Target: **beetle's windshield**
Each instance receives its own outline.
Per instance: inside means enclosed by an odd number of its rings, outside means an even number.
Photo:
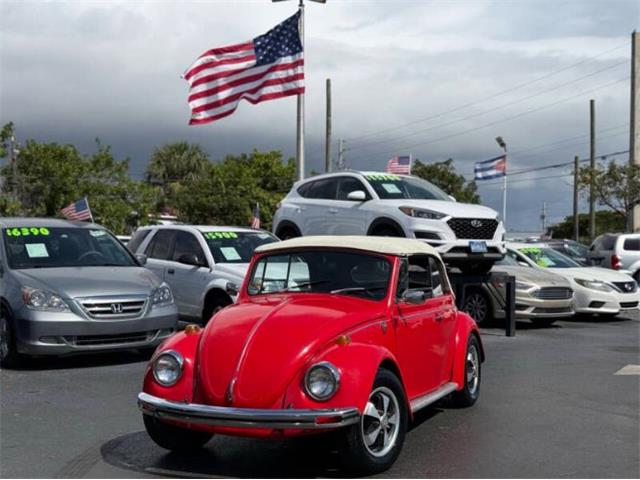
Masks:
[[[404,176],[380,173],[381,174],[364,174],[367,180],[378,195],[380,199],[419,199],[434,200],[451,201],[451,198],[443,191],[431,183],[418,177]]]
[[[582,266],[570,258],[548,247],[524,247],[519,249],[519,252],[525,255],[540,267],[549,268],[571,268],[580,267]]]
[[[261,245],[278,241],[276,237],[266,232],[255,232],[207,231],[202,233],[214,259],[215,263],[249,263],[255,249]]]
[[[298,251],[290,253],[280,253],[264,256],[255,264],[247,290],[250,295],[287,292],[326,293],[338,295],[351,295],[376,300],[380,300],[386,297],[391,271],[391,263],[384,257],[372,254],[362,253],[327,251],[318,249],[307,251]]]
[[[137,262],[121,243],[106,230],[99,228],[48,228],[25,225],[24,227],[8,228],[4,229],[3,233],[9,266],[13,269],[22,269],[68,267],[97,266],[137,266]]]

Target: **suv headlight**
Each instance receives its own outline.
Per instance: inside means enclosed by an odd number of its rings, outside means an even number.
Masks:
[[[413,208],[414,207],[399,207],[400,210],[407,215],[413,217],[434,220],[438,220],[443,218],[448,215],[442,213],[429,210]]]
[[[30,309],[39,311],[60,312],[69,311],[69,307],[66,303],[60,296],[48,291],[24,286],[22,289],[22,296],[25,306]]]
[[[599,281],[594,281],[583,279],[576,278],[575,281],[580,285],[586,288],[599,291],[606,292],[612,292],[616,290],[606,283]]]
[[[321,362],[310,367],[305,376],[304,381],[305,392],[313,399],[319,401],[325,401],[332,397],[338,390],[340,381],[340,373],[334,365],[328,362]]]
[[[159,287],[154,290],[151,295],[152,307],[157,307],[169,305],[173,303],[173,296],[170,287],[166,283],[162,283]]]
[[[168,350],[157,356],[153,362],[152,367],[152,371],[155,379],[160,385],[168,387],[173,385],[178,381],[182,374],[184,364],[184,360],[181,354],[173,350]]]

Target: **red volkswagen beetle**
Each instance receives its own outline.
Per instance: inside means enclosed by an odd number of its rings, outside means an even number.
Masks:
[[[342,429],[344,442],[341,453],[346,467],[358,473],[375,473],[391,467],[402,447],[407,426],[415,412],[449,394],[458,405],[472,406],[479,396],[483,350],[477,326],[469,316],[457,310],[443,263],[434,249],[417,240],[379,237],[304,237],[261,246],[256,251],[236,303],[215,314],[204,330],[194,325],[168,339],[156,351],[147,369],[143,390],[138,399],[147,432],[159,446],[180,452],[202,446],[215,434],[267,437],[293,436]]]

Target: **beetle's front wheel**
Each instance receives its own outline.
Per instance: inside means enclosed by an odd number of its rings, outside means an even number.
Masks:
[[[403,444],[408,422],[408,416],[403,388],[396,375],[385,369],[380,369],[377,375],[367,403],[360,421],[346,432],[346,443],[345,468],[357,474],[370,474],[377,473],[387,470],[397,459]]]
[[[164,423],[154,417],[145,414],[143,417],[145,427],[148,434],[156,444],[165,449],[178,452],[186,452],[201,448],[205,444],[211,439],[213,435],[205,432],[190,430]]]

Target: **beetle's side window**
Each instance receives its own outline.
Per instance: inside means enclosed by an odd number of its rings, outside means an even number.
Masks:
[[[412,256],[402,260],[398,282],[398,286],[396,290],[398,298],[402,298],[402,295],[408,290],[422,290],[424,291],[431,290],[431,277],[429,267],[429,257],[423,256]]]

